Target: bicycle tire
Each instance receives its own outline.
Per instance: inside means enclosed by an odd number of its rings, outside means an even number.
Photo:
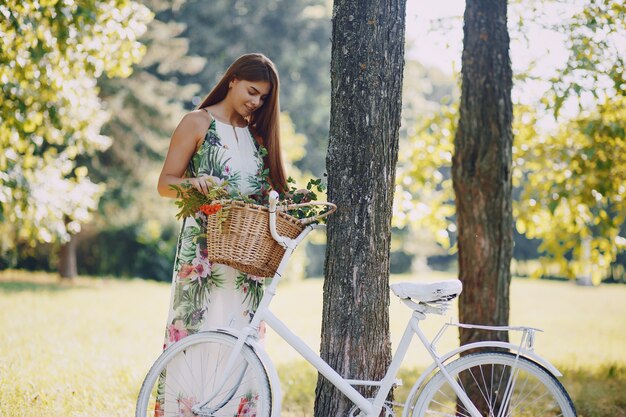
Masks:
[[[138,395],[135,417],[170,417],[184,415],[193,406],[215,395],[215,387],[221,376],[220,364],[224,364],[238,339],[232,335],[214,331],[208,331],[190,335],[173,344],[159,356],[147,374]],[[270,417],[272,402],[271,387],[267,373],[261,360],[250,346],[244,345],[239,358],[227,379],[225,384],[207,407],[217,409],[204,415],[218,417],[249,416]]]
[[[459,381],[465,391],[471,384],[479,390],[474,405],[487,417],[522,417],[551,416],[576,417],[575,408],[566,390],[554,375],[538,364],[524,357],[517,357],[513,354],[505,352],[479,352],[459,358],[445,366],[451,377]],[[445,417],[470,416],[470,414],[458,400],[445,376],[439,370],[428,382],[417,397],[411,415],[415,417],[428,417],[432,416]],[[516,370],[514,387],[508,406],[501,401],[506,391],[506,375],[510,376],[512,368]],[[503,406],[508,408],[501,412]]]

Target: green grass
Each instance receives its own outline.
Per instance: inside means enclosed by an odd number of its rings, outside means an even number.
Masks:
[[[560,368],[564,375],[560,380],[567,389],[575,403],[576,409],[579,417],[626,417],[626,365],[602,365],[593,369],[589,368],[571,368],[564,366]],[[301,361],[295,361],[288,364],[281,364],[278,369],[284,393],[283,400],[283,415],[295,417],[312,416],[316,378],[316,371],[308,363]],[[395,401],[404,402],[414,382],[419,376],[422,368],[409,368],[401,370],[399,376],[405,384],[394,391]]]
[[[51,275],[4,271],[0,278],[0,416],[13,417],[132,416],[139,386],[148,368],[161,350],[169,296],[169,285],[139,280],[114,280],[81,278],[70,284],[59,283]],[[515,279],[512,285],[511,323],[532,325],[546,330],[537,336],[537,351],[555,364],[565,375],[563,382],[574,398],[581,417],[626,416],[626,302],[626,286],[579,287],[571,283]],[[272,309],[315,350],[319,345],[322,280],[308,280],[303,282],[288,282],[281,286]],[[311,366],[300,361],[294,351],[269,331],[266,345],[271,357],[276,360],[283,385],[285,416],[309,416],[311,412],[316,373]],[[399,399],[410,387],[409,382],[427,362],[424,352],[415,344],[403,375],[405,386],[397,392]],[[397,341],[410,311],[392,297],[391,304],[392,341]],[[430,336],[448,319],[436,317],[422,326]],[[441,351],[457,343],[456,332],[452,332],[440,342]],[[452,275],[431,273],[423,279],[447,279]],[[408,277],[392,277],[396,280]]]

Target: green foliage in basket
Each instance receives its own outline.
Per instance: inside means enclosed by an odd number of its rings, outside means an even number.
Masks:
[[[298,192],[299,190],[295,185],[293,178],[289,177],[287,181],[289,186],[288,197],[289,204],[299,204],[317,200],[318,197],[315,191],[322,193],[326,192],[326,185],[322,183],[322,179],[312,179],[307,183],[306,192]],[[310,206],[297,207],[286,212],[288,214],[298,219],[310,218],[324,213],[329,210],[327,206],[319,206],[314,205]],[[281,201],[283,200],[283,196],[281,196]]]
[[[177,194],[175,203],[179,210],[175,217],[179,220],[188,217],[193,217],[196,213],[201,212],[208,216],[216,213],[218,228],[224,222],[228,215],[228,206],[223,205],[229,200],[233,200],[237,198],[228,191],[228,181],[216,181],[211,178],[207,178],[208,192],[203,193],[188,182],[184,182],[179,185],[170,185],[171,189],[175,190]]]
[[[261,173],[261,193],[246,196],[237,191],[233,192],[229,191],[229,183],[225,180],[221,180],[210,177],[206,178],[208,193],[203,193],[188,182],[184,182],[179,185],[170,185],[170,188],[176,191],[176,205],[179,210],[175,217],[179,220],[188,217],[192,217],[201,212],[208,216],[213,214],[217,215],[217,223],[219,228],[228,215],[228,201],[236,201],[269,207],[269,192],[272,188],[269,179],[269,171],[266,169]],[[279,194],[280,205],[284,207],[315,201],[317,197],[315,191],[324,192],[326,188],[321,179],[310,179],[305,190],[296,187],[293,178],[288,177],[288,191]],[[313,205],[285,209],[286,213],[298,219],[310,218],[324,213],[329,209],[325,206],[317,206]]]

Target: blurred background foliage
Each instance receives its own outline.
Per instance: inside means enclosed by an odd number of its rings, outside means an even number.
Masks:
[[[59,0],[9,0],[0,5],[0,82],[3,94],[0,111],[0,268],[56,270],[69,245],[75,251],[79,273],[169,280],[179,225],[175,222],[173,204],[157,196],[156,183],[173,129],[186,111],[194,108],[235,58],[245,52],[260,51],[272,58],[280,71],[283,144],[289,173],[299,184],[324,175],[330,104],[331,1],[325,0],[175,0],[93,0],[86,2]],[[543,0],[529,7],[520,1],[511,1],[510,36],[523,41],[532,23],[565,35],[569,55],[564,65],[548,77],[538,72],[534,61],[516,72],[514,143],[515,227],[514,274],[580,279],[584,282],[625,281],[626,114],[624,69],[625,5],[619,0],[583,0],[575,8],[567,1]],[[405,66],[400,157],[398,164],[392,250],[392,273],[454,267],[456,230],[450,172],[459,95],[458,76],[410,59]],[[317,236],[296,255],[291,277],[323,275],[323,236]],[[446,25],[438,21],[433,30],[445,35]],[[539,99],[526,100],[523,91],[532,90]],[[561,17],[545,24],[548,11]]]
[[[102,134],[102,126],[109,117],[95,81],[102,76],[127,77],[132,71],[132,65],[140,61],[146,49],[137,39],[145,30],[151,14],[147,7],[131,1],[105,1],[80,4],[51,1],[37,2],[9,1],[0,6],[0,29],[1,35],[0,70],[3,98],[0,108],[0,169],[1,175],[0,202],[2,252],[11,256],[13,263],[19,256],[14,247],[34,248],[37,243],[67,242],[89,219],[90,212],[96,208],[105,185],[92,182],[87,166],[77,162],[79,156],[90,157],[109,148],[113,139]]]

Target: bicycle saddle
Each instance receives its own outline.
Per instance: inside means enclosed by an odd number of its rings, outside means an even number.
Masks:
[[[462,284],[460,280],[448,280],[428,283],[406,282],[394,283],[389,286],[395,295],[402,299],[410,299],[417,302],[432,303],[449,301],[458,296],[462,290]]]

